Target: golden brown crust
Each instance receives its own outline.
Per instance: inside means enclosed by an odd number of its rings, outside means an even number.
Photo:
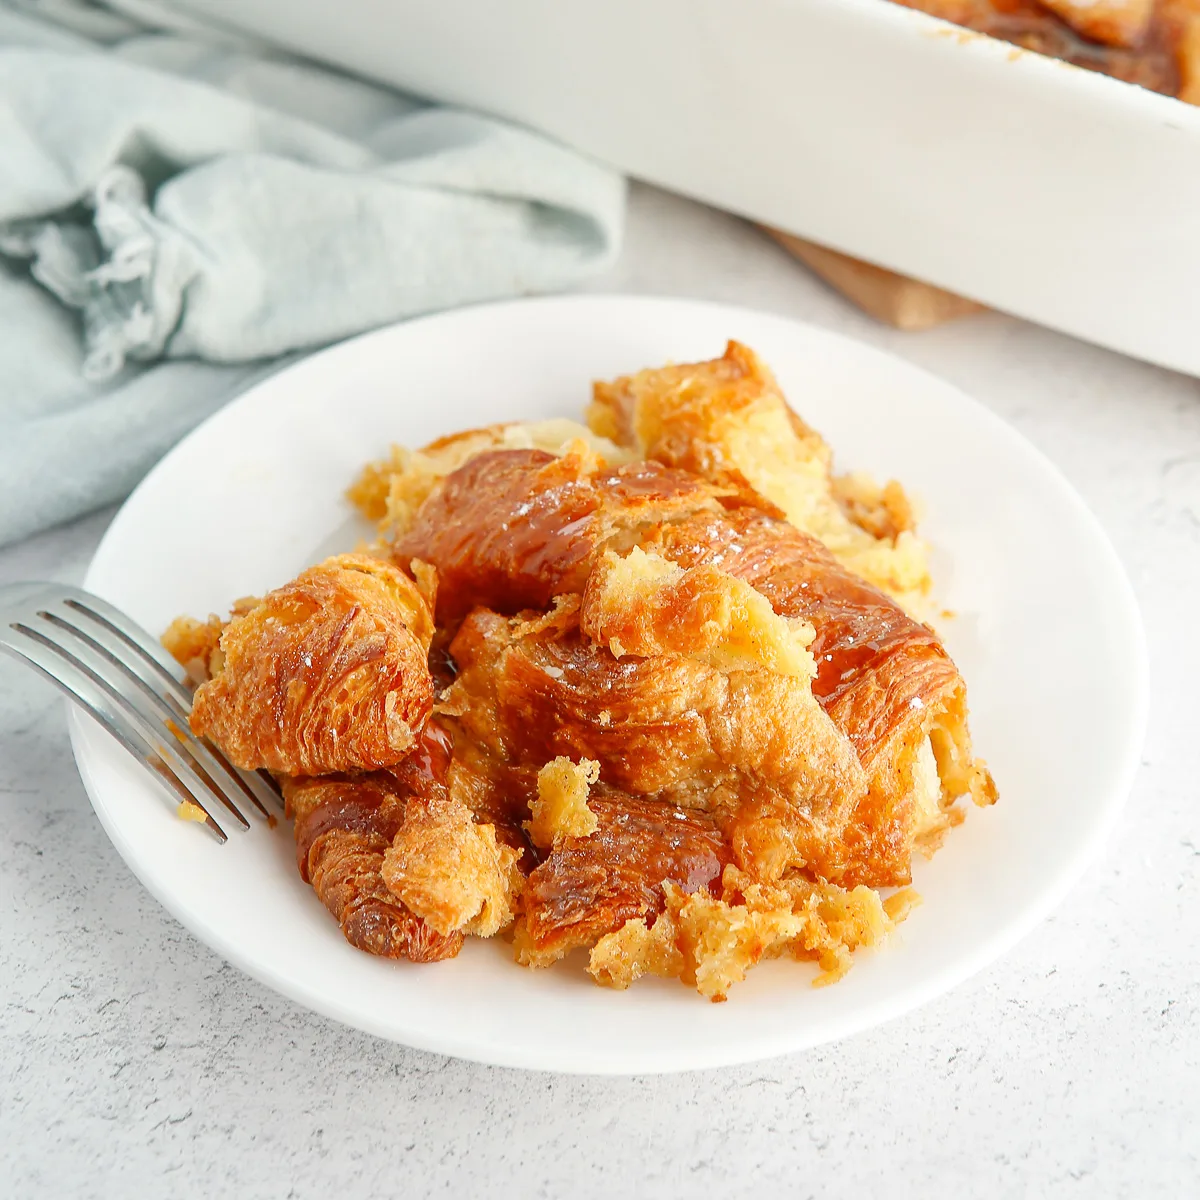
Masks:
[[[808,679],[779,675],[763,669],[726,671],[697,660],[671,655],[617,658],[574,628],[557,627],[524,634],[520,622],[480,609],[465,621],[451,649],[461,671],[449,693],[465,733],[503,760],[545,763],[559,756],[598,761],[602,783],[642,795],[663,795],[690,806],[737,805],[744,795],[766,790],[785,799],[790,819],[805,826],[801,841],[814,843],[839,831],[866,785],[852,749],[812,697]]]
[[[497,841],[495,826],[476,822],[470,809],[450,791],[408,803],[404,821],[383,858],[382,878],[389,891],[436,931],[444,935],[460,932],[487,938],[511,923],[515,915],[516,901],[524,881],[517,867],[519,852]]]
[[[583,638],[576,629],[549,628],[526,634],[518,622],[481,608],[463,624],[451,648],[460,672],[448,695],[462,707],[461,724],[466,733],[501,759],[543,764],[561,756],[599,761],[602,779],[614,786],[646,794],[656,793],[715,764],[702,713],[719,701],[717,674],[700,664],[684,660],[615,659],[608,651]]]
[[[942,687],[952,687],[958,674],[933,630],[909,617],[894,601],[841,566],[820,542],[789,525],[749,509],[738,509],[714,518],[690,519],[658,527],[647,541],[656,552],[686,567],[718,558],[726,572],[750,584],[770,602],[775,613],[810,623],[815,635],[809,648],[817,665],[813,691],[854,744],[861,761],[868,767],[896,726],[918,708],[934,700]]]
[[[673,883],[686,893],[720,886],[720,877],[728,859],[728,850],[714,822],[707,816],[649,798],[632,796],[600,786],[588,802],[597,819],[597,830],[589,836],[563,838],[529,877],[524,896],[524,944],[535,952],[525,956],[537,966],[565,954],[572,948],[591,945],[603,935],[621,927],[627,920],[658,913],[665,903],[663,883]]]
[[[393,544],[394,555],[403,564],[416,557],[432,564],[438,571],[441,592],[437,613],[438,625],[454,626],[474,607],[485,606],[504,613],[546,608],[560,594],[581,591],[596,551],[627,531],[680,514],[718,509],[716,490],[690,474],[643,462],[597,472],[595,458],[570,452],[558,458],[539,450],[492,450],[477,455],[442,481],[422,506],[411,528]]]
[[[652,369],[596,386],[588,420],[651,459],[690,471],[821,540],[842,563],[914,610],[921,608],[930,585],[925,548],[911,530],[911,506],[896,482],[871,495],[862,476],[837,488],[831,472],[832,454],[826,442],[791,410],[771,372],[750,349],[732,340],[720,359]],[[844,507],[841,499],[852,495],[858,502]],[[890,521],[881,521],[881,511],[892,513]]]
[[[722,358],[650,369],[611,382],[596,382],[588,419],[593,428],[602,427],[621,445],[636,447],[645,457],[681,468],[757,500],[759,493],[745,473],[745,464],[730,436],[735,429],[756,421],[768,421],[773,432],[801,445],[801,460],[814,462],[819,473],[827,474],[832,457],[826,442],[789,408],[771,372],[752,350],[731,340]]]
[[[569,526],[577,534],[568,556],[572,568],[554,586],[584,589],[582,602],[562,598],[553,618],[526,618],[521,636],[498,618],[476,613],[451,649],[463,674],[450,700],[473,714],[465,718],[473,734],[503,756],[542,762],[561,754],[596,758],[611,785],[644,794],[691,788],[712,797],[727,769],[742,770],[753,760],[764,765],[748,776],[763,785],[750,797],[735,783],[728,834],[739,848],[739,862],[764,855],[772,871],[805,864],[825,877],[875,885],[906,883],[922,824],[912,795],[918,753],[942,714],[962,711],[948,738],[959,757],[970,760],[959,676],[933,631],[839,564],[821,542],[758,507],[684,506],[657,523],[640,519],[626,524],[626,536],[642,544],[619,557],[588,533],[588,522],[558,497],[540,511],[553,514],[547,526],[526,520],[522,527],[529,554],[549,553],[548,542]],[[749,585],[797,630],[811,626],[817,668],[812,690],[835,725],[848,736],[871,783],[844,832],[834,820],[808,827],[813,809],[802,797],[809,780],[789,776],[786,756],[772,749],[772,729],[786,745],[801,746],[800,763],[821,763],[821,771],[842,781],[841,794],[853,790],[835,755],[821,754],[820,726],[796,701],[803,699],[778,679],[750,674],[732,677],[740,649],[744,665],[775,667],[809,655],[756,614],[732,585]],[[512,524],[533,497],[550,495],[539,463],[508,456],[501,460],[509,485],[504,499],[492,491],[487,505],[494,527]],[[479,570],[473,520],[460,527],[464,586],[476,602],[499,598],[513,605],[513,579],[520,579],[512,564]],[[588,483],[590,511],[620,509],[605,497],[607,482],[577,471],[575,483]],[[444,494],[438,520],[451,524],[462,502]],[[964,790],[983,797],[991,786],[981,766]],[[551,620],[559,632],[539,640],[532,637],[539,620]],[[946,779],[948,791],[934,802],[949,806],[963,781]],[[585,636],[560,636],[577,614]],[[771,715],[743,720],[740,711]]]
[[[403,823],[407,799],[392,778],[382,775],[351,779],[285,779],[283,785],[288,815],[293,818],[299,871],[339,924],[347,940],[359,949],[379,956],[429,962],[455,956],[463,944],[461,933],[440,934],[409,910],[387,887],[382,876],[383,857]]]
[[[628,450],[592,433],[587,427],[567,419],[555,418],[540,421],[500,423],[439,438],[415,452],[393,445],[387,458],[368,465],[346,495],[366,517],[379,523],[382,532],[393,540],[408,531],[419,508],[442,479],[479,454],[494,449],[538,450],[554,456],[570,453],[585,454],[614,468],[633,457]]]
[[[220,637],[223,668],[196,692],[191,722],[196,733],[211,737],[239,767],[297,776],[380,769],[398,763],[409,752],[433,702],[433,684],[426,660],[434,628],[428,606],[414,583],[398,568],[364,555],[341,555],[327,560],[267,596],[252,609],[229,622]]]
[[[787,524],[744,507],[713,517],[689,518],[659,527],[646,540],[658,553],[686,567],[718,558],[723,569],[752,585],[770,601],[776,613],[808,622],[816,633],[810,648],[818,668],[812,692],[853,745],[870,781],[870,791],[857,807],[843,838],[830,841],[821,857],[811,863],[827,878],[883,886],[909,882],[911,857],[918,830],[912,790],[916,758],[924,739],[932,733],[939,766],[954,764],[954,771],[942,774],[947,805],[966,792],[982,803],[995,798],[995,791],[985,767],[970,756],[963,681],[933,630],[909,617],[894,601],[838,564],[821,543]],[[759,808],[760,821],[780,819],[770,801]]]

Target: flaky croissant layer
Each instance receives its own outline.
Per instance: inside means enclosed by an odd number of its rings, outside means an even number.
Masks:
[[[403,571],[374,557],[342,554],[311,568],[233,619],[221,632],[213,677],[195,692],[192,729],[217,741],[233,762],[245,769],[263,768],[288,776],[374,770],[398,764],[412,748],[434,700],[427,657],[434,630],[429,600]]]

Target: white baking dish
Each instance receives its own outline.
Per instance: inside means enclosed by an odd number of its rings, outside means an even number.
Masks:
[[[1200,109],[975,35],[880,0],[337,0],[178,0],[175,6],[268,36],[279,43],[431,97],[492,111],[537,127],[629,173],[972,297],[987,304],[1145,359],[1200,375]]]

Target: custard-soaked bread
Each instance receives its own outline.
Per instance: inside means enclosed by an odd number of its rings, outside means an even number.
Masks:
[[[381,532],[394,539],[408,530],[418,510],[440,480],[482,452],[494,449],[535,449],[553,456],[569,453],[587,453],[613,467],[631,460],[633,452],[591,432],[587,427],[568,419],[554,418],[541,421],[503,423],[442,437],[415,452],[393,445],[389,457],[368,465],[346,495],[366,517],[379,523]]]
[[[374,954],[423,962],[456,955],[466,934],[486,937],[511,924],[523,884],[524,839],[500,820],[493,824],[472,810],[470,788],[463,786],[464,774],[455,770],[453,729],[435,718],[426,723],[411,753],[395,769],[366,775],[282,780],[288,814],[293,818],[298,868],[355,946]]]
[[[634,917],[596,942],[590,954],[589,973],[602,985],[623,989],[644,975],[681,979],[712,1001],[724,1001],[731,985],[744,979],[746,971],[764,959],[787,953],[795,958],[817,960],[822,970],[814,983],[821,985],[835,982],[849,969],[852,952],[861,946],[873,945],[890,933],[917,899],[911,892],[899,892],[884,902],[876,892],[862,885],[851,890],[797,876],[766,886],[730,866],[724,873],[720,897],[710,889],[685,892],[669,880],[663,885],[664,906],[658,917]]]
[[[599,785],[588,799],[598,827],[588,836],[562,838],[529,877],[524,896],[524,918],[517,935],[517,956],[525,965],[546,966],[576,947],[590,947],[601,937],[622,927],[627,920],[656,915],[665,905],[664,883],[674,884],[686,893],[714,888],[719,892],[721,875],[729,859],[729,850],[711,817],[648,797],[638,797]]]
[[[382,874],[384,858],[404,822],[409,796],[406,789],[390,776],[382,773],[353,779],[345,777],[286,779],[282,783],[289,816],[293,819],[299,872],[336,920],[347,940],[361,950],[384,957],[429,962],[457,955],[463,943],[462,932],[440,933],[415,914],[387,887]]]
[[[826,879],[883,886],[909,882],[913,850],[932,850],[958,816],[952,805],[965,793],[984,804],[996,796],[987,768],[973,757],[967,728],[965,687],[936,633],[836,560],[821,541],[756,505],[718,494],[689,473],[652,463],[590,473],[586,463],[504,451],[487,453],[449,477],[419,516],[408,549],[430,559],[471,603],[511,611],[527,602],[542,608],[560,591],[582,592],[581,600],[559,600],[558,628],[581,626],[583,635],[530,640],[535,626],[526,619],[520,638],[493,614],[477,614],[451,649],[465,673],[483,655],[502,669],[506,694],[531,705],[537,721],[514,720],[510,738],[535,737],[531,757],[540,763],[561,754],[598,758],[605,782],[640,793],[695,791],[711,808],[717,782],[706,713],[721,711],[709,687],[729,687],[728,667],[740,658],[775,667],[735,692],[748,706],[728,721],[748,751],[769,727],[781,729],[799,759],[820,762],[829,740],[814,723],[804,735],[795,720],[802,693],[784,683],[787,661],[816,660],[811,692],[852,745],[871,788],[862,790],[848,825],[808,828],[793,785],[778,786],[780,760],[770,759],[755,777],[762,785],[729,816],[729,832],[743,856],[757,857],[776,871],[803,863]],[[467,698],[471,722],[490,727],[497,712],[519,712],[519,705]],[[654,502],[629,499],[631,476]],[[816,634],[807,651],[799,640],[803,628]],[[757,606],[740,582],[769,603]],[[522,646],[501,663],[510,640]],[[478,674],[458,688],[480,689]],[[560,565],[543,574],[546,559]]]
[[[828,844],[818,866],[825,878],[880,887],[909,882],[913,849],[931,850],[956,818],[953,802],[967,793],[981,805],[995,801],[995,787],[985,765],[972,754],[967,718],[965,684],[934,630],[908,616],[897,603],[838,563],[820,542],[786,523],[749,508],[738,508],[715,517],[685,518],[646,532],[646,548],[686,568],[717,560],[725,571],[751,585],[769,601],[777,614],[810,624],[815,633],[810,649],[817,666],[812,692],[853,745],[871,785],[841,837]],[[758,824],[769,820],[770,801],[759,801]]]
[[[196,691],[191,721],[194,732],[212,738],[239,767],[297,776],[376,770],[399,763],[409,751],[433,703],[433,685],[426,658],[434,630],[430,604],[411,578],[396,567],[372,557],[352,554],[335,556],[310,569],[231,620],[220,635],[213,678]]]
[[[819,538],[849,568],[914,610],[922,610],[930,584],[926,548],[912,532],[912,511],[896,482],[878,490],[860,475],[837,487],[831,473],[832,454],[826,442],[788,406],[772,374],[749,348],[731,341],[721,359],[648,370],[596,386],[588,420],[594,431],[661,463],[689,470],[715,484],[778,511],[800,529]]]
[[[524,880],[517,865],[520,854],[497,839],[494,825],[476,822],[469,807],[450,789],[444,794],[410,801],[403,823],[383,858],[382,876],[387,889],[441,935],[461,932],[487,938],[511,924]]]
[[[530,800],[531,818],[527,825],[530,839],[540,850],[549,850],[568,837],[587,837],[598,829],[598,819],[587,803],[591,788],[599,779],[599,763],[586,759],[576,763],[561,755],[541,768],[537,776],[536,793]]]
[[[808,648],[815,634],[810,624],[779,617],[766,599],[746,582],[707,562],[687,569],[635,546],[625,557],[606,551],[588,578],[580,610],[580,627],[589,638],[609,647],[615,657],[677,654],[728,669],[765,669],[783,675],[812,679],[816,668]]]
[[[445,698],[466,734],[500,760],[545,763],[561,756],[598,762],[600,782],[621,790],[713,812],[720,821],[730,820],[750,798],[768,793],[778,801],[773,815],[786,822],[802,859],[837,837],[866,790],[865,777],[849,742],[812,697],[810,673],[786,676],[760,667],[726,669],[674,653],[616,658],[609,649],[582,634],[570,619],[530,631],[521,620],[480,609],[465,621],[451,648],[461,672]]]

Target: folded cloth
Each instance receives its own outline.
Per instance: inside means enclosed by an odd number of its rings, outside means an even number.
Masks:
[[[118,498],[189,428],[292,353],[412,315],[474,301],[564,288],[609,266],[619,247],[625,195],[620,176],[546,139],[476,114],[436,107],[230,35],[192,26],[166,31],[138,24],[128,0],[102,5],[79,0],[0,0],[0,545]]]

